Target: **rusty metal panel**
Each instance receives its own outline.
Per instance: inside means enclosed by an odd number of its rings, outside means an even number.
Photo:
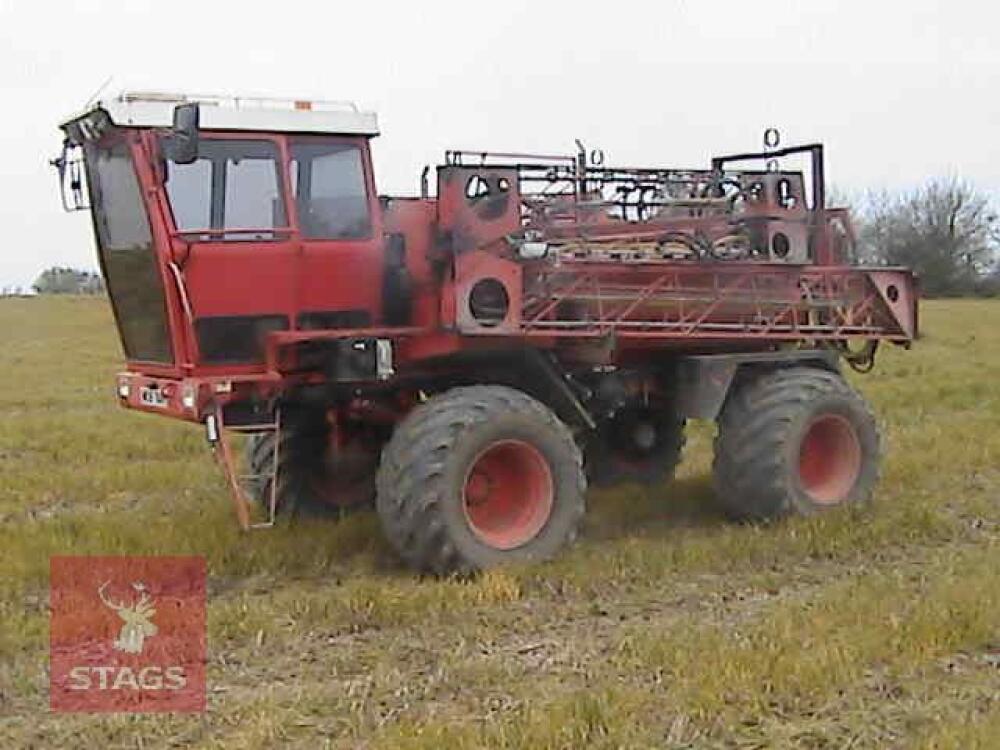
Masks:
[[[438,167],[438,210],[439,232],[452,251],[458,254],[481,248],[519,229],[521,224],[521,208],[517,168],[507,167],[476,167],[450,165]]]
[[[455,291],[457,328],[464,333],[512,334],[521,332],[523,301],[522,267],[517,263],[485,252],[466,253],[456,259],[456,278]]]

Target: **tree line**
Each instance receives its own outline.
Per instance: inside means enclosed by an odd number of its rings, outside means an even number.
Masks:
[[[857,261],[867,264],[907,266],[915,270],[920,278],[922,292],[927,296],[1000,296],[1000,214],[992,197],[965,180],[959,178],[933,179],[913,190],[893,193],[887,191],[871,192],[846,201],[851,209],[857,235]]]
[[[103,294],[105,290],[104,282],[100,274],[90,271],[76,269],[68,267],[52,267],[43,271],[31,286],[37,294]]]

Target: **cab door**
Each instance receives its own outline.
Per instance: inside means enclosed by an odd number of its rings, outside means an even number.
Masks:
[[[295,326],[300,329],[348,329],[375,326],[382,322],[383,249],[381,216],[375,192],[367,137],[307,136],[289,136],[290,180],[294,197],[301,250],[298,307]]]
[[[196,349],[191,358],[203,367],[214,365],[260,367],[265,357],[264,343],[268,332],[289,329],[294,325],[297,245],[294,238],[284,170],[284,150],[280,138],[249,134],[202,134],[197,160],[190,164],[166,163],[166,191],[172,222],[172,254],[177,272],[189,298]]]

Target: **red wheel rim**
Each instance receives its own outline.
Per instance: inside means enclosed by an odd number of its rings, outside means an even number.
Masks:
[[[530,444],[517,440],[505,440],[493,444],[480,453],[472,462],[463,483],[462,500],[465,515],[471,529],[480,540],[496,549],[507,550],[521,546],[535,537],[547,523],[553,506],[554,486],[551,470],[541,453]]]
[[[803,489],[816,503],[824,505],[835,505],[845,500],[857,481],[861,470],[862,457],[861,446],[854,427],[847,419],[840,415],[828,414],[813,419],[807,427],[800,446],[799,459],[799,477]]]

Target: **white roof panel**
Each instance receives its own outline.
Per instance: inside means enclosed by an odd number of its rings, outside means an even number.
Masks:
[[[123,92],[115,96],[102,99],[85,112],[71,118],[67,122],[74,120],[97,108],[105,110],[115,125],[126,127],[168,127],[172,125],[174,107],[179,104],[196,102],[200,104],[200,127],[207,130],[231,130],[378,135],[377,119],[375,113],[361,111],[353,104],[349,102],[286,98],[189,94],[157,92]]]

